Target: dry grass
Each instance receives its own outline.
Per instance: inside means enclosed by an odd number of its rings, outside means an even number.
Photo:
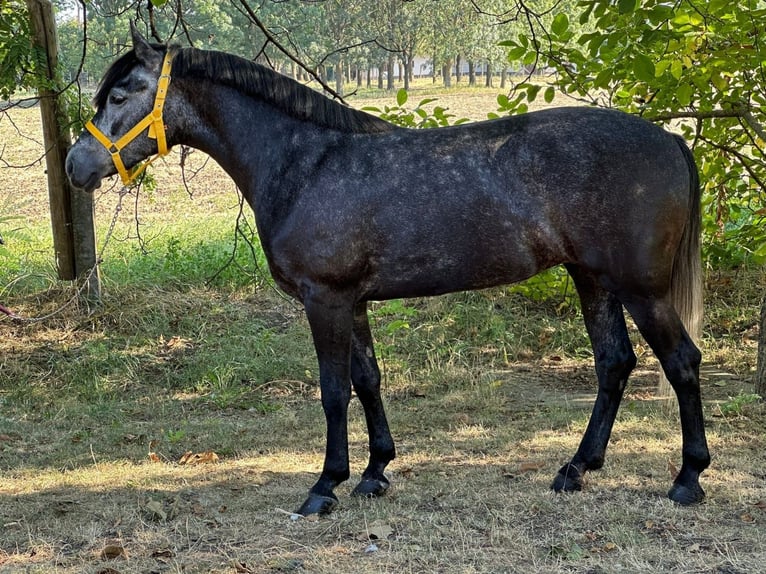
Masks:
[[[679,508],[664,498],[681,451],[677,417],[665,415],[652,399],[654,361],[644,351],[615,428],[605,469],[590,476],[584,493],[557,497],[547,489],[556,470],[573,453],[585,427],[595,387],[586,342],[575,310],[556,314],[554,306],[528,304],[501,291],[412,302],[418,312],[406,330],[388,330],[390,318],[376,315],[375,328],[385,374],[385,397],[400,456],[390,466],[393,490],[382,500],[356,500],[347,496],[365,465],[366,436],[359,402],[352,401],[350,432],[353,480],[337,489],[342,504],[330,518],[293,520],[290,515],[321,468],[325,432],[307,327],[299,311],[269,290],[166,283],[125,289],[107,274],[104,306],[89,316],[73,308],[44,324],[22,325],[0,320],[0,572],[119,573],[379,572],[522,573],[700,572],[726,574],[760,572],[766,562],[766,413],[762,404],[746,403],[732,412],[733,399],[749,391],[755,353],[754,324],[764,276],[752,273],[710,280],[703,380],[713,466],[702,476],[708,502],[693,508]],[[185,217],[199,225],[200,217],[237,215],[233,185],[211,167],[192,182],[193,199],[188,198],[173,158],[157,174],[158,190],[138,208],[147,235],[159,237]],[[0,169],[1,188],[18,190],[18,211],[31,233],[43,235],[47,201],[41,166],[23,170]],[[29,316],[58,306],[68,291],[56,285],[50,290],[3,290],[0,301]],[[34,145],[18,140],[5,116],[0,120],[5,162],[27,164],[39,153]],[[111,253],[131,259],[121,247],[135,229],[131,204],[126,206]],[[176,463],[185,451],[214,451],[221,457],[218,464],[183,466]],[[111,218],[115,199],[106,191],[98,196],[97,216],[103,229]],[[34,132],[35,109],[12,114],[25,133]],[[449,108],[458,115],[477,115],[457,108],[466,95],[455,94]],[[489,317],[499,318],[495,339],[486,335]]]

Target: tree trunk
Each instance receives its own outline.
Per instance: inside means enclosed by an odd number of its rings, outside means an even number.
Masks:
[[[469,86],[473,86],[472,87],[476,85],[476,75],[475,62],[471,60],[468,63],[469,82]]]
[[[342,96],[343,94],[344,82],[344,78],[343,63],[339,60],[335,65],[334,76],[335,74],[335,89],[338,94]]]
[[[462,79],[462,60],[460,55],[459,54],[456,56],[455,63],[456,68],[455,73],[456,79],[456,83],[460,83]]]
[[[489,88],[493,88],[493,83],[492,66],[490,61],[487,61],[486,66],[486,70],[485,75],[486,79],[485,83],[485,87]]]
[[[501,90],[506,88],[508,73],[508,68],[504,65],[501,71],[501,82],[500,86]]]
[[[760,321],[758,339],[757,362],[755,381],[755,393],[759,394],[762,398],[766,399],[766,298],[765,296],[761,306],[760,317]]]
[[[67,118],[60,105],[56,89],[40,89],[39,94],[42,119],[52,225],[58,273],[60,279],[65,280],[88,277],[86,296],[97,300],[100,296],[100,284],[96,264],[93,195],[71,188],[65,173],[65,160],[71,144],[71,135]],[[47,78],[53,88],[60,86],[57,70],[58,52],[56,30],[52,6],[49,0],[26,0],[35,44],[46,54]]]
[[[392,91],[395,89],[394,76],[394,60],[393,55],[389,55],[386,66],[387,70],[387,77],[386,88],[388,91]]]
[[[443,64],[442,69],[443,82],[445,87],[451,87],[451,63],[448,61]]]
[[[409,58],[406,54],[402,57],[404,58],[402,67],[403,73],[404,85],[404,89],[409,91],[410,85],[410,71],[411,67]]]

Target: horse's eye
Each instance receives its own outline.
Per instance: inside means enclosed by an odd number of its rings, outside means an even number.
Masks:
[[[110,103],[115,105],[119,105],[125,102],[126,101],[126,97],[120,94],[111,94],[109,98]]]

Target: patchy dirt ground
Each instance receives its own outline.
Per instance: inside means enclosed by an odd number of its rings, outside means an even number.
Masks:
[[[95,427],[87,434],[64,412],[54,422],[34,414],[2,419],[0,507],[0,572],[356,572],[758,572],[766,555],[763,533],[765,512],[763,408],[735,418],[717,417],[712,402],[706,408],[714,466],[702,476],[709,501],[695,508],[679,508],[664,497],[681,452],[677,420],[652,404],[648,372],[628,396],[615,429],[606,468],[589,476],[585,492],[558,497],[549,491],[550,479],[575,448],[583,431],[593,390],[588,365],[581,362],[550,366],[543,361],[509,366],[503,373],[492,373],[494,385],[460,385],[418,392],[387,392],[387,403],[400,456],[390,467],[393,490],[381,500],[354,500],[348,495],[364,464],[366,443],[359,405],[352,402],[352,484],[340,486],[341,507],[329,518],[296,520],[291,514],[321,467],[323,424],[315,391],[282,390],[282,407],[273,413],[203,409],[159,389],[155,395],[126,397],[103,424],[119,428],[114,434]],[[228,453],[212,464],[182,465],[177,461],[187,448],[209,448]],[[167,429],[185,428],[185,437],[174,443]],[[52,449],[43,465],[36,450]]]

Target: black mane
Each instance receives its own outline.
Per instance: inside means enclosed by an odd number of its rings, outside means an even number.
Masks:
[[[347,132],[373,133],[391,131],[395,127],[386,121],[361,111],[343,105],[300,83],[261,65],[237,56],[221,52],[189,48],[178,49],[173,59],[171,76],[210,81],[231,87],[248,95],[266,101],[293,117],[309,120],[322,126]],[[114,62],[103,78],[94,99],[94,103],[98,109],[105,105],[107,96],[114,84],[127,75],[139,63],[132,49]],[[164,51],[167,47],[156,45],[157,49]]]

